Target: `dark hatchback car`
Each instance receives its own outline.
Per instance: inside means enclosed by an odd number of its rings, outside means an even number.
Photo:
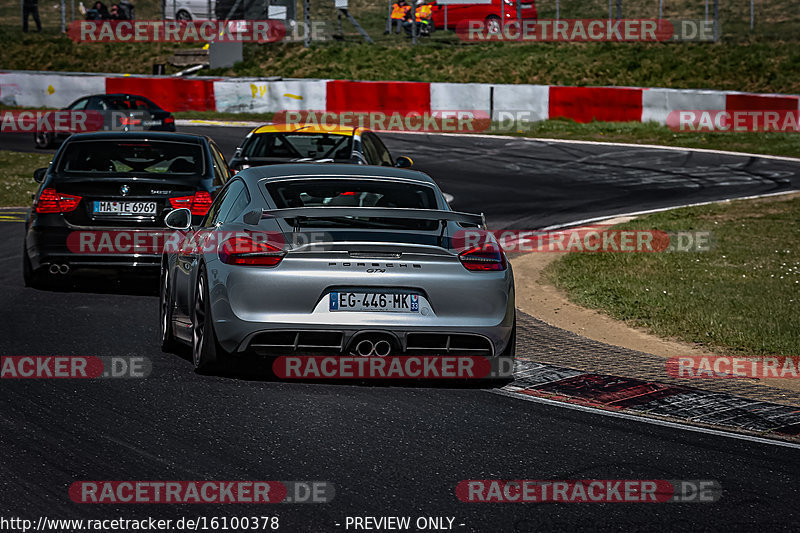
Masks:
[[[39,184],[27,222],[23,258],[25,285],[38,286],[76,269],[87,268],[134,269],[139,272],[157,273],[164,244],[169,235],[164,231],[164,218],[172,209],[189,208],[196,224],[206,215],[216,193],[231,177],[227,164],[217,145],[208,137],[189,134],[157,132],[128,133],[99,132],[73,135],[65,141],[55,155],[49,167],[36,170],[34,177]]]
[[[230,162],[232,172],[238,172],[250,167],[293,162],[348,163],[409,168],[413,163],[409,157],[401,156],[395,160],[377,134],[365,128],[341,127],[331,128],[314,125],[273,124],[261,126],[252,130],[236,150]]]
[[[93,111],[103,114],[103,130],[122,131],[175,131],[175,120],[171,113],[163,109],[151,100],[142,96],[122,93],[92,95],[79,98],[64,109],[70,111]],[[70,133],[47,132],[36,132],[34,136],[35,147],[42,149],[50,148],[69,137]]]

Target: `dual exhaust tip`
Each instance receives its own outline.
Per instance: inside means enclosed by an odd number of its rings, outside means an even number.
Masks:
[[[51,264],[49,268],[49,273],[54,275],[59,274],[66,275],[70,270],[69,264]]]
[[[387,339],[364,338],[355,344],[354,350],[357,355],[364,356],[373,356],[384,357],[390,354],[392,350],[392,343]]]

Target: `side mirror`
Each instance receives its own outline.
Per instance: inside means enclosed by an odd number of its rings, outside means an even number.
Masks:
[[[179,230],[185,230],[189,229],[191,225],[192,215],[190,209],[186,208],[179,208],[168,213],[165,218],[165,225],[169,228]]]
[[[234,152],[233,158],[237,158],[241,157],[242,153],[242,149],[241,147],[237,147]]]
[[[39,168],[34,171],[33,176],[34,180],[38,183],[42,183],[43,182],[47,172],[48,168],[44,167],[45,168]]]
[[[401,156],[396,159],[395,163],[395,167],[400,168],[408,168],[412,167],[414,161],[410,158],[405,156]]]

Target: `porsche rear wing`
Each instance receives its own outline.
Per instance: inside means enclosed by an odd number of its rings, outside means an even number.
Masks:
[[[263,218],[295,219],[294,228],[298,230],[302,221],[317,218],[333,218],[346,217],[407,219],[417,220],[438,221],[442,224],[442,228],[450,221],[486,229],[485,218],[483,214],[474,214],[444,210],[404,208],[356,207],[303,207],[268,210],[252,211],[244,215],[243,219],[245,223],[255,225]]]

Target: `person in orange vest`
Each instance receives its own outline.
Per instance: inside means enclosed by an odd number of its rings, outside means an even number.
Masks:
[[[402,25],[411,7],[405,0],[397,0],[392,6],[392,10],[390,16],[387,20],[386,29],[384,35],[392,33],[392,25],[394,24],[396,28],[396,33],[400,34]]]
[[[425,2],[425,0],[421,0],[422,5],[418,6],[416,12],[418,26],[420,35],[429,36],[433,28],[432,12],[434,0],[430,0],[429,2]]]
[[[417,27],[417,35],[430,35],[433,26],[432,17],[432,3],[428,4],[425,0],[417,0],[414,12],[414,23]],[[412,31],[411,13],[409,12],[403,25],[405,30],[408,35],[411,35]]]

